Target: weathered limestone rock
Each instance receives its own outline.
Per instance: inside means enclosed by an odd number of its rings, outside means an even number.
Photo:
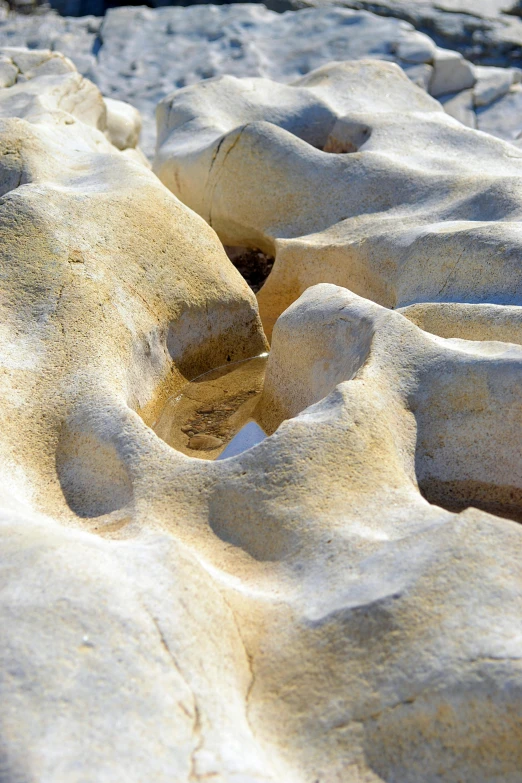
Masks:
[[[323,284],[309,288],[276,322],[261,401],[262,419],[267,431],[272,431],[285,419],[290,419],[334,392],[340,383],[354,379],[353,388],[348,391],[353,407],[351,415],[356,419],[358,405],[372,398],[373,384],[381,397],[379,408],[384,418],[400,416],[409,446],[398,439],[395,444],[407,474],[414,476],[426,496],[434,502],[456,508],[479,504],[495,511],[518,518],[518,509],[522,496],[522,470],[516,454],[519,435],[515,422],[520,414],[518,398],[514,391],[522,371],[522,348],[502,342],[484,342],[480,321],[473,340],[451,339],[444,340],[413,327],[405,318],[415,307],[406,308],[399,314],[359,298],[345,289]],[[391,366],[395,379],[389,401],[382,378],[392,376]],[[452,305],[455,310],[462,308],[495,310],[494,306]],[[444,322],[439,308],[432,304],[432,314]],[[405,423],[409,415],[413,415],[416,423],[411,430]],[[522,308],[507,308],[515,311],[519,321]],[[404,396],[397,409],[399,388]],[[382,422],[373,422],[384,432],[386,428]],[[498,397],[493,391],[498,382]],[[498,317],[497,332],[502,327]]]
[[[291,291],[295,301],[276,324],[258,413],[271,436],[239,455],[214,462],[191,458],[167,446],[151,429],[166,397],[205,370],[264,352],[266,345],[253,296],[225,254],[213,230],[172,195],[145,166],[133,161],[107,139],[107,106],[98,91],[57,54],[8,52],[3,59],[17,67],[17,83],[0,91],[2,258],[0,310],[0,608],[1,772],[6,781],[215,783],[436,783],[519,783],[522,674],[519,627],[522,608],[521,518],[520,405],[522,346],[447,338],[423,331],[413,320],[449,322],[431,301],[399,314],[368,298],[406,303],[444,283],[450,295],[517,301],[520,289],[517,236],[517,149],[458,125],[392,64],[360,63],[320,69],[294,87],[249,79],[242,87],[231,77],[185,90],[165,106],[164,170],[176,180],[167,148],[179,154],[180,183],[190,196],[189,167],[194,172],[193,191],[227,235],[247,234],[277,247],[295,246],[294,267],[279,255],[267,285],[283,268],[300,279]],[[482,326],[497,317],[500,335],[520,335],[520,308],[483,305]],[[229,165],[235,171],[237,224],[227,221]],[[333,269],[367,297],[327,283]],[[471,149],[481,163],[474,181],[465,163]],[[298,266],[301,254],[321,284],[314,286]],[[467,328],[463,303],[450,317]],[[350,257],[341,222],[354,235]],[[403,160],[406,135],[410,143],[410,169]],[[303,254],[314,230],[316,253]],[[325,242],[340,255],[332,266]]]
[[[102,45],[98,53],[94,79],[104,95],[113,95],[137,106],[144,118],[153,118],[157,103],[173,90],[224,74],[239,76],[262,76],[281,82],[290,82],[319,66],[331,61],[374,57],[410,64],[431,61],[436,48],[429,38],[418,33],[405,22],[332,7],[277,14],[258,4],[238,4],[221,6],[172,7],[149,9],[128,7],[109,11],[100,29]],[[155,142],[153,126],[145,122],[143,144],[152,159]]]
[[[371,57],[397,62],[415,83],[427,90],[433,85],[438,96],[471,87],[478,77],[476,106],[495,101],[505,84],[506,93],[515,70],[498,68],[475,69],[457,53],[439,49],[429,37],[417,31],[407,22],[329,5],[281,14],[270,11],[261,4],[235,4],[223,6],[169,7],[155,9],[130,7],[111,9],[104,18],[63,18],[51,13],[36,18],[11,16],[0,20],[0,43],[58,50],[71,59],[82,74],[97,84],[104,95],[131,104],[140,111],[144,122],[141,146],[152,160],[155,144],[154,114],[157,103],[174,90],[218,75],[260,76],[287,83],[326,63]],[[485,131],[512,140],[522,129],[521,114],[511,111],[508,129],[504,116],[491,115]],[[475,128],[475,119],[466,111],[466,123]],[[4,73],[0,63],[0,85]]]
[[[400,308],[399,311],[418,326],[424,330],[437,335],[450,338],[456,337],[468,340],[505,342],[522,344],[522,307],[488,304],[442,303],[422,303]]]
[[[0,585],[2,700],[2,774],[9,780],[39,780],[156,781],[188,780],[222,769],[228,780],[268,780],[246,716],[245,699],[252,674],[233,614],[195,557],[165,530],[153,532],[158,511],[136,489],[131,462],[152,448],[158,457],[167,450],[137,414],[153,416],[156,403],[183,384],[185,376],[262,351],[265,346],[253,295],[227,258],[211,228],[174,198],[148,169],[131,161],[108,142],[105,133],[105,104],[96,87],[82,78],[64,58],[51,52],[2,52],[17,68],[18,82],[0,92],[2,215],[1,377],[1,532]],[[135,524],[137,504],[152,524],[144,538],[135,530],[118,555],[110,538]],[[228,693],[224,701],[217,693],[217,682]],[[167,606],[167,626],[161,617]]]
[[[141,129],[141,117],[138,111],[133,107],[127,103],[109,98],[105,98],[105,103],[107,111],[107,132],[109,139],[118,149],[123,150],[130,148],[134,148],[138,145]]]
[[[521,8],[519,0],[332,0],[268,0],[269,7],[279,9],[313,7],[318,8],[332,6],[367,10],[387,18],[391,17],[404,20],[426,33],[430,34],[444,47],[460,51],[466,58],[476,63],[496,66],[521,65],[521,54],[522,34]]]
[[[474,66],[474,73],[476,80],[473,91],[474,95],[474,102],[477,107],[482,106],[487,106],[507,93],[515,81],[519,81],[517,71],[513,69],[502,69],[491,67]]]
[[[449,93],[453,93],[468,89],[474,86],[476,80],[474,72],[473,66],[468,62],[456,51],[437,48],[433,62],[434,69],[432,78],[429,88],[430,94],[436,97]]]
[[[484,132],[489,132],[489,128],[494,128],[506,139],[518,146],[522,131],[520,119],[522,110],[522,86],[519,84],[514,84],[508,92],[490,105],[478,108],[476,113],[477,117],[477,127]]]
[[[396,52],[401,61],[405,63],[419,64],[432,62],[438,58],[438,48],[434,43],[427,35],[407,29],[397,43]]]
[[[276,258],[273,270],[258,296],[265,327],[269,333],[277,317],[311,284],[333,282],[392,309],[418,302],[449,302],[522,304],[520,267],[522,194],[519,184],[522,171],[522,155],[513,146],[463,127],[443,112],[439,104],[405,78],[395,64],[367,62],[326,65],[287,87],[264,80],[224,78],[175,93],[159,106],[159,148],[154,169],[169,188],[213,225],[225,244],[257,247]]]
[[[445,112],[456,119],[467,127],[476,128],[477,124],[476,115],[474,109],[474,97],[473,90],[464,90],[458,93],[442,96],[440,96],[440,100]]]

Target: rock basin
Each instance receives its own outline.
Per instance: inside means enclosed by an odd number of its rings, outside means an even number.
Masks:
[[[248,422],[256,421],[256,410],[263,384],[268,353],[256,357],[221,366],[194,379],[186,384],[179,393],[169,398],[159,416],[152,426],[156,434],[170,446],[186,455],[211,460],[217,458]]]

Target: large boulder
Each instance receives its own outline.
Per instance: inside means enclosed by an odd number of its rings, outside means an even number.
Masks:
[[[378,15],[404,20],[432,36],[444,47],[458,51],[473,62],[503,67],[521,65],[522,21],[522,8],[520,0],[267,0],[267,5],[278,10],[309,7],[319,8],[334,5],[338,7],[368,10]]]
[[[270,332],[277,317],[309,286],[323,281],[342,285],[391,309],[421,302],[495,303],[521,306],[522,300],[521,242],[522,192],[522,153],[509,144],[467,128],[443,112],[440,104],[410,82],[395,64],[370,61],[326,65],[288,86],[260,79],[240,80],[228,76],[175,93],[158,108],[159,144],[154,169],[169,188],[211,223],[226,245],[256,247],[276,258],[272,271],[258,296],[266,330]]]
[[[230,609],[191,555],[163,532],[131,549],[127,565],[115,554],[113,542],[103,539],[132,524],[139,501],[128,459],[157,441],[146,424],[164,397],[216,363],[232,362],[264,351],[265,344],[253,295],[228,260],[213,230],[165,189],[149,169],[120,151],[107,139],[107,107],[97,88],[78,74],[68,60],[49,51],[3,50],[1,61],[15,72],[12,85],[0,90],[2,214],[1,379],[1,567],[2,773],[8,780],[185,780],[214,753],[223,756],[228,773],[242,775],[259,767],[243,704],[250,677],[248,662]],[[230,691],[224,705],[203,682],[210,671]],[[169,631],[149,603],[149,593],[169,605]],[[184,610],[188,587],[204,596],[200,609]],[[195,701],[193,678],[200,679],[210,713]],[[168,639],[178,625],[184,629],[178,654]],[[205,735],[205,761],[195,758]],[[204,622],[205,643],[196,643]],[[195,571],[196,582],[181,575]],[[176,577],[165,580],[172,564]]]

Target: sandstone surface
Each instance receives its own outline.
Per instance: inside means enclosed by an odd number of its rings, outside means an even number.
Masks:
[[[260,79],[240,80],[228,76],[179,91],[161,103],[158,113],[158,151],[154,168],[168,187],[212,225],[226,245],[256,247],[276,258],[272,272],[258,296],[266,330],[270,331],[278,315],[309,286],[327,280],[394,309],[417,302],[497,303],[521,306],[519,254],[522,193],[518,184],[522,167],[522,153],[509,144],[466,128],[443,112],[440,104],[410,82],[393,63],[366,62],[327,65],[286,86]]]
[[[220,6],[167,7],[155,9],[128,7],[109,10],[105,17],[64,18],[51,14],[35,17],[9,16],[0,20],[0,43],[59,51],[73,60],[80,72],[98,85],[105,96],[132,104],[143,116],[142,147],[149,158],[153,158],[155,142],[154,114],[157,103],[175,89],[220,75],[261,76],[285,83],[291,82],[317,67],[329,62],[370,57],[397,62],[414,82],[440,97],[452,115],[467,124],[514,142],[522,129],[522,122],[516,95],[509,92],[520,76],[514,68],[475,68],[458,53],[437,47],[430,37],[415,30],[409,22],[329,5],[280,14],[269,10],[260,4],[235,4]],[[471,101],[467,92],[476,85]]]
[[[49,52],[0,52],[11,85],[0,89],[3,257],[0,290],[0,477],[1,777],[7,781],[166,783],[421,783],[518,783],[522,764],[521,563],[522,472],[519,458],[522,366],[518,229],[518,149],[459,125],[393,64],[363,62],[320,68],[295,86],[229,77],[183,90],[163,105],[162,175],[171,186],[177,170],[187,202],[197,197],[220,233],[296,251],[279,256],[261,295],[279,274],[282,296],[293,302],[276,323],[256,415],[268,437],[242,453],[220,460],[200,459],[170,447],[152,431],[168,396],[179,396],[211,370],[263,354],[267,347],[253,294],[229,261],[213,229],[175,197],[145,166],[110,141],[112,108],[64,57]],[[196,402],[201,419],[214,409],[204,395]],[[480,161],[480,174],[468,171],[472,155]],[[332,284],[332,269],[352,290]],[[349,256],[343,221],[354,239]],[[235,202],[226,186],[236,176]],[[433,296],[442,280],[448,296]]]

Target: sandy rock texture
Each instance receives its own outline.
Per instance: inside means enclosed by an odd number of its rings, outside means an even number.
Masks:
[[[246,237],[245,216],[251,204],[249,229],[258,239],[289,249],[271,273],[285,297],[295,300],[276,323],[257,415],[271,437],[233,458],[211,462],[187,456],[160,441],[151,428],[165,400],[207,369],[261,354],[267,348],[254,296],[227,258],[213,229],[175,197],[147,168],[106,138],[113,108],[60,54],[8,50],[0,58],[13,83],[0,90],[3,255],[0,306],[0,478],[1,776],[7,781],[170,783],[397,783],[519,783],[522,679],[520,624],[522,605],[520,424],[521,346],[503,340],[520,335],[517,227],[519,152],[509,145],[464,129],[392,64],[362,63],[319,69],[295,87],[229,77],[186,90],[162,109],[169,132],[164,179],[172,175],[176,150],[184,189],[189,163],[209,194],[218,231]],[[235,226],[227,217],[229,165],[236,174]],[[443,281],[447,289],[445,312],[425,299]],[[474,180],[465,166],[472,151],[482,166]],[[405,168],[401,133],[409,135],[410,167]],[[409,298],[419,303],[403,313],[389,308]],[[331,284],[333,269],[353,290]],[[221,90],[219,129],[213,102]],[[371,143],[374,151],[339,152]],[[449,324],[450,334],[436,335],[437,324]],[[468,340],[454,334],[466,322]],[[216,178],[204,184],[207,163]],[[421,218],[428,206],[436,224]]]
[[[276,319],[307,287],[322,282],[336,283],[392,309],[422,302],[492,303],[521,306],[519,253],[522,194],[518,183],[522,169],[522,152],[511,145],[464,127],[445,113],[439,103],[409,81],[395,64],[369,61],[326,65],[288,86],[260,79],[239,80],[229,76],[179,91],[163,102],[158,109],[159,147],[154,167],[162,181],[215,228],[225,245],[256,247],[275,258],[273,270],[258,296],[266,331],[270,332]]]
[[[2,213],[1,380],[1,574],[0,581],[2,704],[0,735],[2,777],[9,781],[147,780],[164,781],[196,779],[195,764],[211,766],[215,745],[232,780],[256,768],[256,750],[245,715],[244,697],[250,680],[248,661],[230,610],[191,555],[164,533],[153,534],[120,561],[107,537],[134,522],[136,501],[150,520],[156,515],[149,501],[136,495],[129,463],[151,442],[158,456],[165,450],[137,414],[151,414],[161,397],[184,384],[185,376],[265,350],[254,297],[228,260],[213,231],[165,189],[149,170],[113,146],[106,137],[107,106],[97,88],[78,74],[66,58],[50,52],[9,50],[0,53],[4,72],[11,68],[14,83],[0,91]],[[186,680],[167,637],[182,625],[180,660],[190,661],[195,679],[214,673],[214,685],[198,685],[207,693],[208,711],[195,701],[193,685]],[[192,589],[206,596],[200,608],[183,609],[187,594],[186,570],[198,573]],[[197,640],[198,610],[206,617],[203,646]],[[169,628],[162,627],[161,606],[150,608],[160,597],[169,614]],[[218,679],[229,691],[224,703],[213,695]],[[193,754],[205,744],[201,762]]]
[[[334,61],[371,57],[399,63],[412,80],[439,98],[449,113],[464,123],[514,142],[522,131],[520,108],[520,73],[515,68],[475,67],[458,52],[438,47],[430,37],[415,30],[409,22],[341,8],[330,5],[278,14],[259,4],[236,4],[222,6],[211,5],[152,9],[131,7],[111,9],[105,17],[63,18],[51,13],[37,18],[10,16],[0,21],[0,43],[54,49],[71,58],[81,73],[96,83],[105,96],[132,104],[143,116],[142,147],[149,158],[153,158],[155,143],[154,113],[157,103],[176,89],[219,75],[261,76],[285,83],[291,82],[319,66]]]

